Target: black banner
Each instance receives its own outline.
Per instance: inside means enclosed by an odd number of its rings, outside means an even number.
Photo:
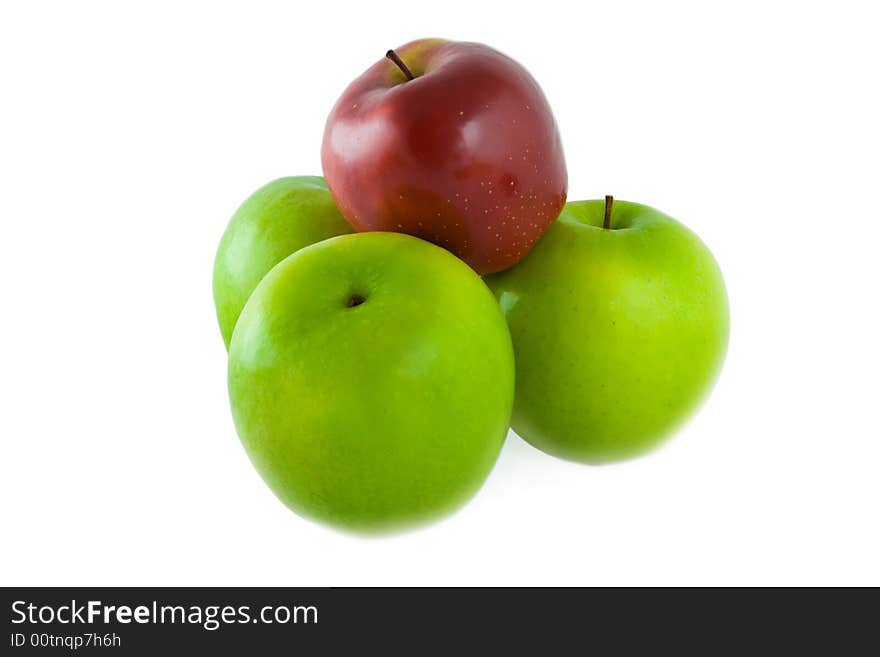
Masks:
[[[226,588],[3,588],[4,654],[56,653],[149,655],[217,651],[227,654],[334,654],[350,650],[413,655],[445,649],[469,655],[477,645],[497,649],[507,646],[543,654],[566,652],[645,654],[646,647],[657,649],[695,648],[706,654],[733,648],[759,654],[771,649],[789,651],[797,644],[839,655],[844,648],[877,648],[877,591],[816,590],[606,589],[414,589]]]

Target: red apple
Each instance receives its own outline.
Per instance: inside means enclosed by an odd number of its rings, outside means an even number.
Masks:
[[[345,218],[359,231],[392,231],[408,233],[443,246],[467,262],[481,275],[504,270],[523,258],[560,213],[566,200],[567,174],[558,130],[549,106],[538,84],[519,63],[483,44],[427,39],[412,42],[390,52],[347,87],[328,118],[322,145],[322,166],[331,194]]]

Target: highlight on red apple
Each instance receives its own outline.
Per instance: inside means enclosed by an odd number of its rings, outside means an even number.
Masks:
[[[449,249],[482,275],[505,270],[521,260],[560,214],[567,196],[567,173],[559,132],[547,100],[534,78],[515,60],[483,44],[424,38],[392,50],[349,85],[330,113],[322,142],[322,167],[331,193],[344,217],[358,231],[390,231],[408,233]]]

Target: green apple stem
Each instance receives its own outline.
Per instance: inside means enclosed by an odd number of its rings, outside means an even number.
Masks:
[[[611,229],[611,217],[613,202],[613,196],[609,195],[605,195],[605,209],[604,216],[603,229]]]
[[[403,72],[409,82],[415,77],[410,70],[406,65],[400,58],[393,49],[387,51],[386,56],[389,59],[397,65],[399,69]]]

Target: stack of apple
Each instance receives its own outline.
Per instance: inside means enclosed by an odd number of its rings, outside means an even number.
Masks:
[[[221,331],[229,352],[228,383],[234,422],[251,461],[277,496],[296,512],[349,529],[374,530],[421,522],[454,510],[477,491],[492,468],[509,428],[544,452],[586,463],[612,462],[645,453],[673,431],[705,397],[722,365],[728,338],[728,303],[720,268],[699,238],[677,221],[647,206],[610,199],[566,203],[567,175],[559,134],[548,103],[534,79],[516,62],[485,45],[421,39],[390,52],[348,87],[329,115],[322,148],[323,177],[280,178],[257,191],[236,212],[222,238],[214,267],[214,294]]]

